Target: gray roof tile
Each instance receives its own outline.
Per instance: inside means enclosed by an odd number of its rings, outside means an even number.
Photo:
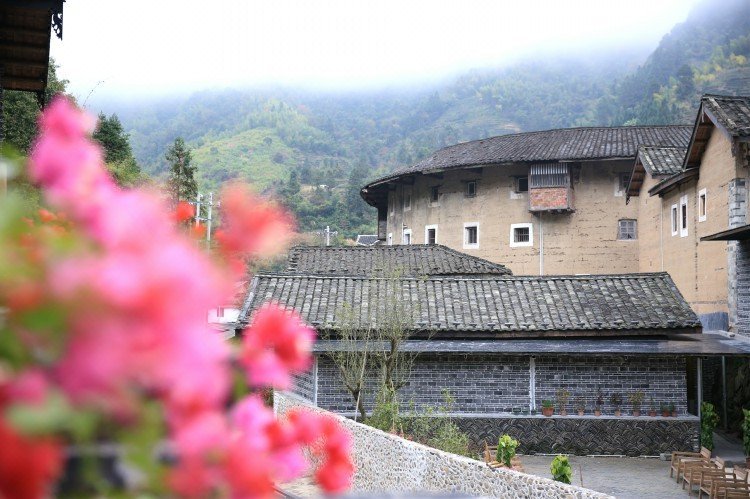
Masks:
[[[381,321],[384,307],[393,306],[392,296],[399,293],[408,307],[410,329],[415,332],[435,332],[435,340],[445,336],[480,337],[489,333],[495,336],[542,336],[561,332],[570,336],[611,334],[618,335],[647,334],[663,334],[675,332],[700,332],[700,322],[667,273],[617,275],[534,277],[490,276],[436,277],[388,279],[382,278],[277,274],[263,274],[255,277],[241,315],[241,321],[246,321],[259,306],[270,300],[298,311],[307,322],[319,329],[335,329],[338,325],[340,310],[345,303],[353,307],[362,324],[372,321],[375,326]]]
[[[373,276],[390,276],[394,273],[404,276],[471,274],[511,274],[510,270],[502,265],[456,251],[442,245],[399,245],[391,246],[381,245],[369,247],[356,246],[342,247],[313,247],[297,246],[290,250],[288,260],[288,271],[298,273],[311,273],[321,275]]]
[[[650,175],[655,176],[672,175],[681,172],[683,168],[683,163],[687,149],[682,147],[664,147],[640,146],[638,153],[638,157],[645,168]]]
[[[635,158],[639,145],[674,147],[686,147],[690,138],[692,126],[671,125],[667,126],[638,126],[573,128],[531,132],[498,136],[449,146],[439,150],[417,164],[401,169],[368,184],[371,185],[407,174],[422,173],[445,169],[518,162],[561,161],[574,161],[619,158]]]
[[[709,112],[719,123],[723,127],[732,135],[736,137],[750,137],[750,96],[733,96],[711,95],[709,94],[702,97],[701,102],[705,110]]]

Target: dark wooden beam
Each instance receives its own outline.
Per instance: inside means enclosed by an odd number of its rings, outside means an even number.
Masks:
[[[46,87],[44,80],[39,80],[15,77],[13,78],[3,78],[3,88],[7,90],[32,91],[44,91]]]

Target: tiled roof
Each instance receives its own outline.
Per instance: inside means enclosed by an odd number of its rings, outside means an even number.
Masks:
[[[736,96],[704,95],[701,100],[704,110],[710,113],[728,133],[736,137],[750,137],[750,96]]]
[[[358,234],[356,240],[356,244],[363,246],[371,246],[377,244],[379,240],[377,234],[371,235],[366,235]]]
[[[319,275],[367,276],[385,276],[390,277],[395,273],[405,276],[472,274],[512,274],[507,267],[456,251],[442,245],[402,245],[388,246],[384,245],[367,247],[358,246],[342,247],[313,247],[297,246],[290,250],[288,260],[288,271],[298,273],[311,273]]]
[[[687,149],[683,147],[663,147],[641,146],[638,152],[638,157],[650,175],[655,176],[671,175],[681,172],[683,168],[683,163]]]
[[[298,311],[307,322],[319,329],[337,329],[341,309],[346,304],[352,307],[362,323],[377,326],[383,323],[383,311],[394,307],[394,296],[404,297],[398,301],[413,333],[434,332],[434,339],[450,337],[526,336],[565,335],[569,336],[604,335],[664,334],[679,332],[700,332],[700,322],[667,273],[620,275],[533,277],[496,276],[492,277],[437,277],[392,279],[380,278],[275,274],[256,275],[239,320],[246,321],[264,302],[273,301]]]
[[[619,158],[635,158],[639,145],[673,147],[686,147],[690,138],[691,126],[671,125],[669,126],[637,126],[570,128],[505,135],[452,145],[439,150],[424,160],[416,164],[396,171],[369,184],[369,186],[407,174],[418,173],[427,173],[431,171],[472,166],[517,162],[562,161],[572,161]]]

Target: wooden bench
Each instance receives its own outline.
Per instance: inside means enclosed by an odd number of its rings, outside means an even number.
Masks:
[[[677,482],[679,482],[687,463],[704,462],[710,462],[711,458],[711,451],[702,446],[700,452],[684,452],[678,451],[672,453],[670,468],[670,477],[675,478]],[[674,476],[676,472],[676,477]]]
[[[706,487],[706,493],[710,493],[710,487],[711,481],[715,478],[734,478],[734,475],[726,469],[726,463],[722,458],[716,457],[715,460],[686,462],[683,470],[682,487],[684,490],[686,484],[689,494],[692,494],[693,488],[697,485],[699,497],[703,496],[702,495],[701,487]]]

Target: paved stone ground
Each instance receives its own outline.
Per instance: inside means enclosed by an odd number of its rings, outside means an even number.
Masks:
[[[671,499],[675,498],[686,499],[688,495],[675,480],[669,478],[669,461],[664,461],[654,458],[599,457],[568,456],[573,470],[573,485],[581,485],[587,488],[612,495],[620,499],[657,498],[662,499]],[[551,479],[550,468],[553,456],[521,456],[526,472]]]

